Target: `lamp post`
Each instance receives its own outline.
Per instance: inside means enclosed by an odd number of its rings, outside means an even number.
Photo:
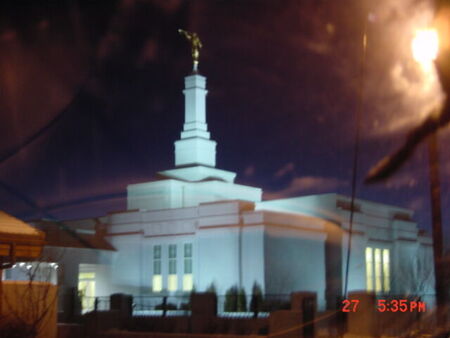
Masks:
[[[428,160],[432,224],[433,251],[435,279],[436,301],[438,316],[438,321],[442,323],[443,319],[441,313],[447,302],[447,292],[443,272],[443,239],[442,222],[441,191],[439,161],[439,153],[437,133],[437,129],[429,135],[427,140],[428,150]],[[434,29],[418,30],[411,44],[414,59],[421,64],[425,71],[429,71],[432,69],[433,61],[437,58],[439,49],[439,40],[438,31]],[[443,83],[442,73],[440,73],[441,79]],[[446,100],[450,100],[446,92],[447,97]]]
[[[450,125],[450,0],[436,0],[437,9],[434,24],[435,29],[418,30],[411,46],[414,58],[420,63],[424,71],[430,73],[433,69],[433,60],[436,59],[435,64],[440,83],[446,98],[442,106],[434,111],[419,125],[409,132],[403,145],[394,153],[385,157],[370,170],[365,180],[366,183],[375,183],[387,178],[406,162],[413,152],[417,145],[427,138],[429,154],[429,171],[432,211],[433,249],[435,270],[436,296],[438,311],[443,309],[443,305],[447,303],[448,294],[445,288],[442,262],[443,254],[443,233],[442,228],[440,190],[437,132],[440,128]],[[442,316],[438,317],[443,320]]]
[[[436,299],[438,310],[442,309],[446,304],[447,292],[445,286],[443,266],[443,241],[442,220],[441,197],[440,171],[439,168],[439,152],[437,134],[433,132],[428,139],[428,157],[430,189],[432,220],[433,251],[434,261],[435,277]]]

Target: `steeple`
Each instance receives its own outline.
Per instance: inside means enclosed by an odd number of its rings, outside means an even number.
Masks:
[[[210,139],[206,121],[206,97],[207,93],[206,84],[206,78],[198,73],[198,69],[200,50],[202,44],[197,34],[193,32],[179,30],[180,34],[184,35],[191,45],[191,52],[193,63],[193,69],[192,74],[185,77],[185,87],[183,91],[185,98],[185,119],[183,129],[179,140],[175,141],[175,169],[167,170],[158,173],[162,177],[180,180],[188,182],[211,181],[220,181],[233,183],[236,176],[236,173],[215,168],[216,164],[216,142]]]
[[[158,180],[130,185],[127,188],[127,206],[129,210],[135,209],[158,210],[197,206],[204,203],[226,200],[242,200],[254,202],[261,201],[262,190],[258,188],[236,184],[234,182],[237,173],[216,168],[216,142],[211,140],[206,121],[206,78],[198,73],[198,61],[201,44],[197,34],[179,30],[191,42],[193,63],[193,73],[185,77],[185,87],[183,91],[185,98],[185,119],[179,140],[175,141],[175,168],[158,172]]]
[[[193,74],[185,77],[185,88],[183,92],[185,97],[185,121],[180,139],[175,142],[175,167],[181,167],[199,165],[215,167],[216,163],[216,142],[210,139],[210,134],[208,131],[206,120],[206,78],[198,74]]]

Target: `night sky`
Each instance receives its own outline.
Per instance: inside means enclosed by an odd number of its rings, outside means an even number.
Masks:
[[[152,180],[157,171],[174,168],[173,142],[179,137],[184,118],[183,79],[192,68],[189,44],[176,31],[181,28],[197,32],[203,41],[199,72],[207,77],[207,119],[212,138],[217,141],[217,167],[238,173],[237,182],[263,188],[267,199],[328,192],[350,194],[356,111],[362,101],[357,197],[414,209],[419,226],[428,230],[430,222],[427,152],[423,143],[403,168],[384,183],[366,186],[362,182],[370,167],[401,144],[407,132],[421,121],[443,97],[433,69],[424,69],[413,60],[410,45],[415,30],[426,27],[433,15],[431,2],[414,0],[380,1],[347,0],[335,1],[315,0],[131,1],[19,1],[2,2],[0,9],[0,208],[25,220],[41,217],[68,219],[103,215],[109,211],[125,209],[125,193],[127,184]],[[440,132],[442,187],[444,226],[449,234],[450,173],[449,128]],[[366,59],[362,62],[362,37],[365,29],[367,34]]]

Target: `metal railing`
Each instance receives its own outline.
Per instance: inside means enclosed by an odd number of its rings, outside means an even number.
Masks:
[[[156,296],[150,295],[146,296],[140,295],[138,296],[133,296],[133,315],[144,315],[163,316],[184,315],[188,315],[190,312],[190,295],[168,296]]]
[[[110,310],[110,298],[109,296],[99,297],[92,297],[84,296],[80,298],[82,310],[82,313],[85,313],[93,311],[106,311]]]
[[[290,306],[290,295],[286,294],[280,294],[278,295],[267,295],[257,298],[251,296],[239,297],[220,295],[217,296],[217,312],[219,316],[224,317],[244,318],[257,317],[267,317],[270,312],[283,309],[288,309]],[[133,297],[132,305],[133,315],[171,316],[178,315],[190,315],[190,295],[174,295],[170,296],[148,295],[138,295]],[[110,297],[82,297],[81,300],[83,313],[94,311],[105,311],[110,310]]]
[[[257,297],[253,296],[221,295],[217,296],[217,316],[230,319],[263,318],[268,317],[271,312],[290,308],[291,294],[270,294]],[[402,300],[407,301],[408,309],[405,313],[391,311],[379,315],[381,326],[380,332],[393,336],[399,336],[405,333],[423,329],[424,320],[428,321],[432,311],[427,305],[426,312],[420,312],[411,306],[422,301],[430,295],[415,296],[407,295],[376,295],[373,306],[377,307],[379,298],[389,302],[393,300]],[[190,316],[191,312],[190,295],[147,295],[129,296],[125,306],[137,320],[146,320],[138,317],[157,317]],[[347,317],[352,314],[343,311],[343,297],[329,296],[328,301],[336,305],[333,310],[329,310],[326,319],[317,319],[315,325],[330,332],[346,332]],[[84,306],[83,313],[94,311],[107,311],[111,309],[110,297],[83,297],[81,302]],[[315,306],[313,306],[312,318],[315,318]],[[373,309],[372,313],[376,316],[378,312]],[[365,310],[361,308],[351,313]],[[301,319],[308,322],[307,318]],[[321,318],[319,313],[317,318]]]

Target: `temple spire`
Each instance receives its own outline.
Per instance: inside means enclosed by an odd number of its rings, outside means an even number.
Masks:
[[[210,139],[210,134],[208,131],[206,120],[206,78],[198,73],[199,51],[202,46],[201,42],[197,34],[179,29],[179,33],[184,35],[190,41],[193,61],[193,74],[185,77],[185,88],[183,91],[185,98],[185,121],[181,135],[180,140],[175,142],[175,165],[178,167],[201,165],[211,167],[215,167],[216,163],[216,142]]]
[[[215,167],[216,163],[216,142],[210,139],[210,134],[208,131],[206,120],[206,78],[198,74],[193,74],[185,77],[185,88],[183,92],[185,97],[185,121],[181,135],[180,140],[175,142],[175,164],[178,168],[180,166],[201,165]]]

